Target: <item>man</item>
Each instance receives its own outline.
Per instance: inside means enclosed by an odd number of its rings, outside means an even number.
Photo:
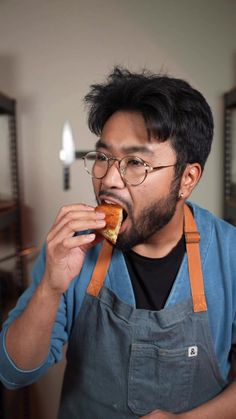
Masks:
[[[235,315],[236,308],[236,229],[198,206],[186,201],[199,181],[211,147],[213,132],[213,123],[211,111],[203,96],[183,80],[146,73],[136,74],[116,67],[104,84],[93,85],[85,100],[89,107],[89,128],[99,137],[94,151],[85,157],[86,170],[92,175],[95,194],[98,203],[117,203],[123,208],[124,218],[115,248],[103,242],[98,230],[105,226],[105,214],[83,204],[68,205],[61,209],[47,237],[46,243],[34,269],[32,285],[23,295],[3,327],[1,339],[1,379],[10,389],[32,383],[61,358],[62,347],[68,340],[67,361],[58,418],[109,419],[148,418],[153,419],[190,418],[217,418],[232,419],[236,417],[236,384],[228,381],[231,345],[236,341]]]

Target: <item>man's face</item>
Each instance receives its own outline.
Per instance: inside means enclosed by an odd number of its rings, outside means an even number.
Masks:
[[[137,186],[132,186],[124,183],[118,170],[118,164],[116,161],[110,168],[103,179],[93,179],[94,190],[98,203],[106,201],[120,204],[124,208],[125,218],[121,227],[117,242],[117,246],[122,250],[127,250],[139,244],[146,242],[151,239],[166,226],[174,215],[179,193],[179,181],[174,180],[175,167],[170,167],[149,173],[144,182]],[[169,142],[159,143],[154,139],[149,140],[147,131],[144,120],[141,114],[132,112],[122,112],[120,111],[113,114],[108,120],[104,126],[101,136],[101,140],[98,144],[97,150],[104,152],[106,155],[115,157],[119,159],[127,155],[140,157],[154,167],[159,166],[176,164],[176,155]]]

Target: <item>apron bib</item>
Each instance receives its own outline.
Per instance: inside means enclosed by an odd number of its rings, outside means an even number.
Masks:
[[[75,322],[68,346],[67,363],[62,390],[59,419],[136,419],[156,409],[161,409],[175,413],[189,410],[209,400],[219,394],[226,385],[220,374],[213,346],[208,320],[199,249],[200,237],[192,214],[189,208],[185,205],[185,220],[184,227],[192,298],[174,306],[158,311],[136,309],[120,300],[110,289],[103,285],[112,254],[112,247],[106,240],[97,262],[79,314]]]

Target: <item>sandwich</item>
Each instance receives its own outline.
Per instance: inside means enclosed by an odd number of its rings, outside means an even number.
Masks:
[[[105,217],[106,225],[104,228],[98,230],[99,233],[104,237],[109,240],[112,244],[116,244],[118,234],[120,229],[123,217],[123,209],[117,204],[111,204],[106,203],[99,205],[94,209],[97,211],[105,213]]]

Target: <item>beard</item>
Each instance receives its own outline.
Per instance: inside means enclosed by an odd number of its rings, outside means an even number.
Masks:
[[[133,212],[131,208],[129,208],[129,216],[132,224],[130,229],[118,235],[116,246],[118,248],[123,252],[128,251],[132,248],[137,245],[145,242],[153,235],[159,231],[170,222],[175,212],[177,203],[179,199],[179,189],[180,181],[177,183],[175,179],[171,184],[170,193],[166,198],[162,198],[154,202],[150,206],[144,208],[138,216],[138,219],[135,218]]]

